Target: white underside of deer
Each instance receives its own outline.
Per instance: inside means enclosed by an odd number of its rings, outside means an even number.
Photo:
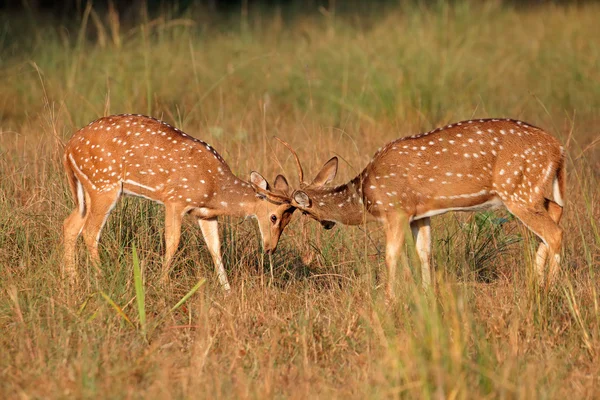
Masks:
[[[162,277],[167,278],[169,269],[180,240],[182,219],[186,213],[196,217],[214,263],[220,283],[224,289],[230,290],[221,255],[217,216],[256,216],[266,252],[275,251],[281,233],[289,221],[294,210],[289,204],[277,203],[256,195],[255,186],[236,177],[222,158],[209,144],[194,138],[163,122],[146,116],[125,114],[100,118],[75,133],[66,146],[63,160],[72,193],[78,206],[64,222],[65,270],[71,280],[76,279],[75,252],[77,239],[82,233],[93,261],[99,262],[98,244],[103,226],[121,195],[131,195],[146,198],[165,205],[165,233],[166,251]],[[269,189],[266,180],[257,174],[252,174],[253,184],[262,189]],[[287,182],[278,176],[275,190],[287,190]]]
[[[335,222],[351,225],[361,224],[368,220],[376,220],[384,223],[386,236],[386,263],[388,271],[388,290],[391,294],[398,261],[404,240],[404,227],[410,223],[422,267],[422,282],[425,287],[431,285],[431,244],[430,217],[452,211],[473,211],[504,206],[542,240],[537,253],[536,267],[540,280],[546,277],[545,264],[550,252],[549,282],[553,279],[559,267],[562,230],[558,224],[562,215],[565,195],[565,165],[563,148],[555,138],[540,129],[520,121],[505,119],[486,119],[459,122],[425,133],[399,139],[389,143],[379,150],[361,174],[346,184],[332,188],[324,186],[334,178],[337,171],[337,157],[326,163],[313,182],[294,192],[292,204],[327,226]],[[301,166],[294,152],[300,172]]]

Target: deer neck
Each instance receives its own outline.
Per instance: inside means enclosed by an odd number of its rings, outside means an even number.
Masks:
[[[214,199],[215,207],[220,209],[220,214],[224,216],[242,217],[256,215],[257,209],[260,206],[261,200],[257,198],[251,184],[239,178],[232,173],[231,176],[221,181],[220,189],[217,193],[217,198]]]
[[[372,218],[366,211],[363,201],[360,176],[358,176],[346,184],[331,188],[320,190],[313,194],[312,198],[315,206],[323,210],[327,220],[331,220],[346,225],[360,225]]]

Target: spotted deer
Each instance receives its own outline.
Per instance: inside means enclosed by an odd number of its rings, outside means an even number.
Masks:
[[[409,223],[413,233],[422,268],[422,284],[426,287],[431,284],[431,246],[430,217],[452,211],[474,211],[504,206],[542,240],[537,252],[536,267],[539,278],[544,279],[546,258],[550,252],[548,282],[552,281],[559,268],[562,231],[558,224],[563,212],[565,193],[565,164],[563,147],[554,137],[540,129],[523,122],[510,119],[482,119],[459,122],[424,133],[395,140],[380,148],[363,171],[348,183],[334,187],[326,186],[337,174],[338,160],[335,156],[326,163],[311,183],[304,183],[302,167],[295,151],[283,141],[295,157],[300,181],[300,188],[291,194],[291,204],[321,223],[328,230],[337,222],[348,225],[358,225],[370,220],[382,222],[385,228],[386,241],[387,291],[392,296],[397,263],[404,240],[404,227]]]
[[[75,252],[77,239],[82,232],[93,261],[99,262],[98,245],[102,229],[112,209],[122,195],[131,195],[149,199],[165,205],[165,232],[166,252],[162,272],[165,279],[180,240],[182,218],[189,213],[197,219],[213,261],[220,283],[225,290],[230,290],[221,255],[217,216],[253,216],[257,218],[265,252],[274,252],[281,234],[291,218],[294,208],[286,197],[276,195],[287,192],[288,184],[283,176],[277,176],[273,189],[260,174],[252,172],[250,183],[236,177],[218,152],[204,141],[197,139],[166,123],[147,116],[126,114],[100,118],[76,132],[66,145],[63,161],[71,191],[77,207],[66,219],[63,226],[65,270],[71,280],[75,279]],[[268,190],[272,195],[267,199],[264,195],[257,196],[256,190]]]

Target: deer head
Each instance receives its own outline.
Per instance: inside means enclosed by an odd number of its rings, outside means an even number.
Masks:
[[[310,183],[305,182],[303,169],[297,153],[288,143],[280,139],[275,138],[280,142],[291,152],[295,160],[298,172],[299,185],[300,189],[294,190],[288,197],[291,205],[297,208],[317,221],[326,229],[332,229],[338,221],[347,224],[353,222],[348,220],[349,217],[353,219],[360,218],[364,215],[363,211],[357,209],[356,204],[362,204],[359,187],[351,184],[334,187],[329,186],[336,176],[338,168],[338,158],[334,156],[326,162]]]
[[[255,209],[255,215],[263,241],[264,251],[268,254],[275,252],[281,234],[289,222],[296,208],[291,203],[289,193],[290,189],[287,181],[283,175],[279,175],[275,178],[273,188],[264,177],[257,172],[253,171],[250,177],[250,181],[257,197],[262,200]]]

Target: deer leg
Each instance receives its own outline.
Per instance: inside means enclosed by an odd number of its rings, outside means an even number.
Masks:
[[[548,254],[550,255],[550,264],[546,283],[551,284],[558,272],[560,261],[560,251],[562,240],[562,229],[557,225],[557,221],[562,213],[557,211],[553,205],[551,211],[541,207],[530,208],[524,205],[512,203],[507,205],[508,210],[516,216],[534,233],[543,241],[544,247],[539,247],[536,256],[536,268],[538,276],[541,282],[544,282],[546,277],[544,265]]]
[[[540,244],[536,253],[536,265],[537,271],[543,271],[546,261],[548,253],[548,248],[544,242],[540,243]],[[548,213],[554,222],[558,224],[562,216],[563,208],[559,205],[553,201],[548,200],[546,207]],[[557,272],[550,270],[551,274],[555,274]],[[553,263],[551,261],[551,268],[553,267]]]
[[[387,294],[390,298],[394,298],[394,288],[398,261],[404,242],[404,226],[406,222],[406,217],[402,214],[395,213],[387,216],[385,225],[386,239],[386,263],[388,275],[387,278],[386,290]]]
[[[197,219],[206,243],[214,263],[219,280],[224,290],[229,291],[230,287],[224,267],[221,254],[218,226],[218,222],[216,218],[212,219]]]
[[[63,234],[64,256],[64,268],[63,272],[72,284],[76,281],[75,259],[75,255],[77,240],[81,233],[86,219],[85,215],[82,215],[79,209],[76,209],[66,218],[63,224]]]
[[[162,270],[161,279],[164,281],[168,280],[168,274],[180,241],[182,221],[184,209],[178,205],[168,204],[165,209],[165,256]]]
[[[114,207],[120,195],[120,190],[112,190],[114,191],[97,194],[91,202],[90,196],[86,196],[87,213],[83,227],[83,236],[92,260],[94,264],[99,265],[100,261],[98,246],[101,232],[111,211]]]
[[[560,256],[562,241],[563,232],[559,225],[558,225],[562,216],[563,211],[563,207],[554,202],[548,202],[548,212],[555,225],[558,229],[557,238],[558,243],[553,255],[554,255],[550,262],[549,274],[549,278],[548,282],[551,283],[555,280],[560,268]]]
[[[415,240],[416,249],[421,263],[422,281],[422,286],[426,289],[430,287],[432,282],[431,257],[431,239],[430,218],[425,218],[412,222],[411,227],[412,233]]]

